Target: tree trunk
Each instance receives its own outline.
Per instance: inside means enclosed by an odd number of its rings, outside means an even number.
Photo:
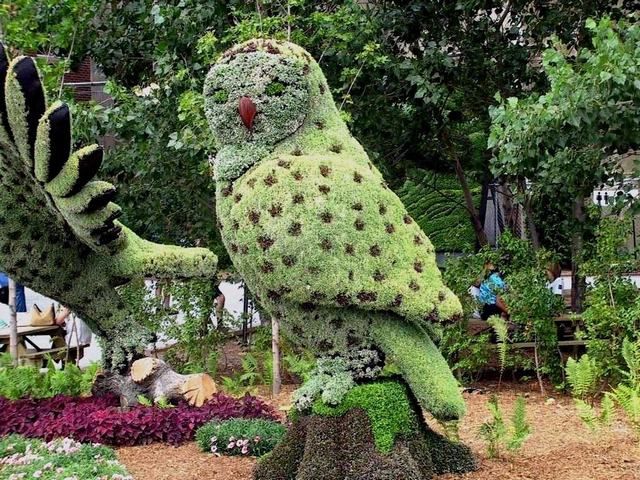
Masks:
[[[585,218],[584,207],[584,199],[581,195],[574,200],[573,209],[573,215],[576,222],[576,226],[572,235],[571,255],[572,259],[572,277],[571,306],[573,311],[577,313],[582,312],[584,294],[586,287],[586,283],[585,278],[579,273],[579,265],[583,251],[583,234]]]
[[[271,328],[272,330],[272,354],[273,358],[272,373],[272,393],[274,397],[280,393],[281,385],[280,351],[280,337],[279,328],[280,322],[278,317],[274,316],[272,320]]]
[[[477,240],[481,247],[488,244],[488,240],[478,212],[474,204],[472,195],[466,179],[464,171],[457,155],[455,155],[455,171],[463,191],[466,208],[470,216]]]
[[[17,323],[16,300],[16,288],[15,281],[9,277],[8,284],[8,301],[10,313],[9,323],[10,337],[10,348],[9,348],[12,361],[15,367],[18,365],[18,346]]]
[[[441,138],[454,164],[456,175],[463,191],[465,205],[472,223],[478,243],[482,247],[488,244],[488,241],[479,213],[474,204],[472,195],[462,165],[453,145],[450,141],[448,131],[444,128],[441,134]]]
[[[541,244],[539,233],[533,217],[532,198],[527,192],[526,180],[522,178],[518,180],[518,190],[522,193],[524,200],[522,207],[524,212],[526,225],[531,243],[534,250],[540,250]]]
[[[477,463],[470,449],[461,443],[451,441],[431,430],[424,421],[417,403],[413,398],[412,405],[419,423],[413,431],[397,436],[389,452],[381,452],[376,443],[370,420],[365,409],[355,407],[340,416],[308,415],[299,416],[273,451],[259,462],[254,473],[254,480],[430,480],[436,475],[451,473],[464,473],[477,469]],[[390,410],[398,405],[387,405]]]

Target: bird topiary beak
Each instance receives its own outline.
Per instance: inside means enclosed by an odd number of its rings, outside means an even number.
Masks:
[[[257,110],[256,106],[252,99],[246,96],[244,96],[239,99],[239,105],[238,110],[243,123],[248,130],[252,130],[254,120]]]

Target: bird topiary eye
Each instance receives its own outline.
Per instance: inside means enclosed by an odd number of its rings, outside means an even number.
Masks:
[[[213,93],[212,97],[214,102],[219,104],[226,103],[228,99],[229,95],[229,94],[226,90],[222,89],[218,89]]]
[[[285,88],[285,85],[279,82],[275,81],[271,83],[265,88],[265,93],[270,96],[276,96],[280,95],[284,92]]]

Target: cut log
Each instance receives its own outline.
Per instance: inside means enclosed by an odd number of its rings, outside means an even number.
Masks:
[[[130,377],[141,389],[144,394],[149,396],[154,402],[163,397],[167,400],[185,399],[189,404],[200,407],[215,394],[217,390],[215,383],[209,375],[204,373],[185,375],[180,374],[174,371],[163,361],[156,358],[146,357],[132,363]]]

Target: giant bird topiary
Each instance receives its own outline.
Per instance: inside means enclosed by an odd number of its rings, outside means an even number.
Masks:
[[[457,381],[429,335],[434,323],[453,321],[462,313],[459,301],[442,282],[431,242],[414,221],[342,121],[320,67],[306,51],[291,43],[267,40],[253,40],[226,51],[209,72],[205,84],[206,113],[219,147],[213,167],[217,184],[216,205],[222,237],[233,263],[267,312],[280,320],[291,338],[320,356],[349,358],[363,351],[380,351],[399,368],[408,390],[395,380],[357,386],[342,399],[342,406],[327,407],[320,399],[294,425],[282,444],[257,468],[257,479],[409,479],[430,477],[432,473],[470,470],[475,464],[468,448],[448,442],[427,429],[417,403],[441,421],[454,420],[464,414],[464,404]],[[376,452],[370,463],[362,458],[365,452]],[[399,412],[401,420],[385,419],[385,411],[390,418]],[[381,441],[391,435],[392,445]],[[367,399],[376,398],[371,409]]]
[[[0,212],[0,268],[18,281],[64,304],[79,314],[102,340],[104,366],[114,371],[126,370],[133,359],[141,354],[151,338],[150,332],[142,325],[135,322],[128,307],[115,289],[136,277],[151,276],[166,278],[213,278],[218,260],[208,249],[182,248],[151,243],[140,238],[117,220],[121,210],[113,201],[115,189],[110,183],[93,179],[103,159],[102,149],[95,145],[72,151],[70,111],[66,105],[58,101],[48,106],[35,62],[31,57],[19,57],[10,62],[4,47],[0,44]]]

